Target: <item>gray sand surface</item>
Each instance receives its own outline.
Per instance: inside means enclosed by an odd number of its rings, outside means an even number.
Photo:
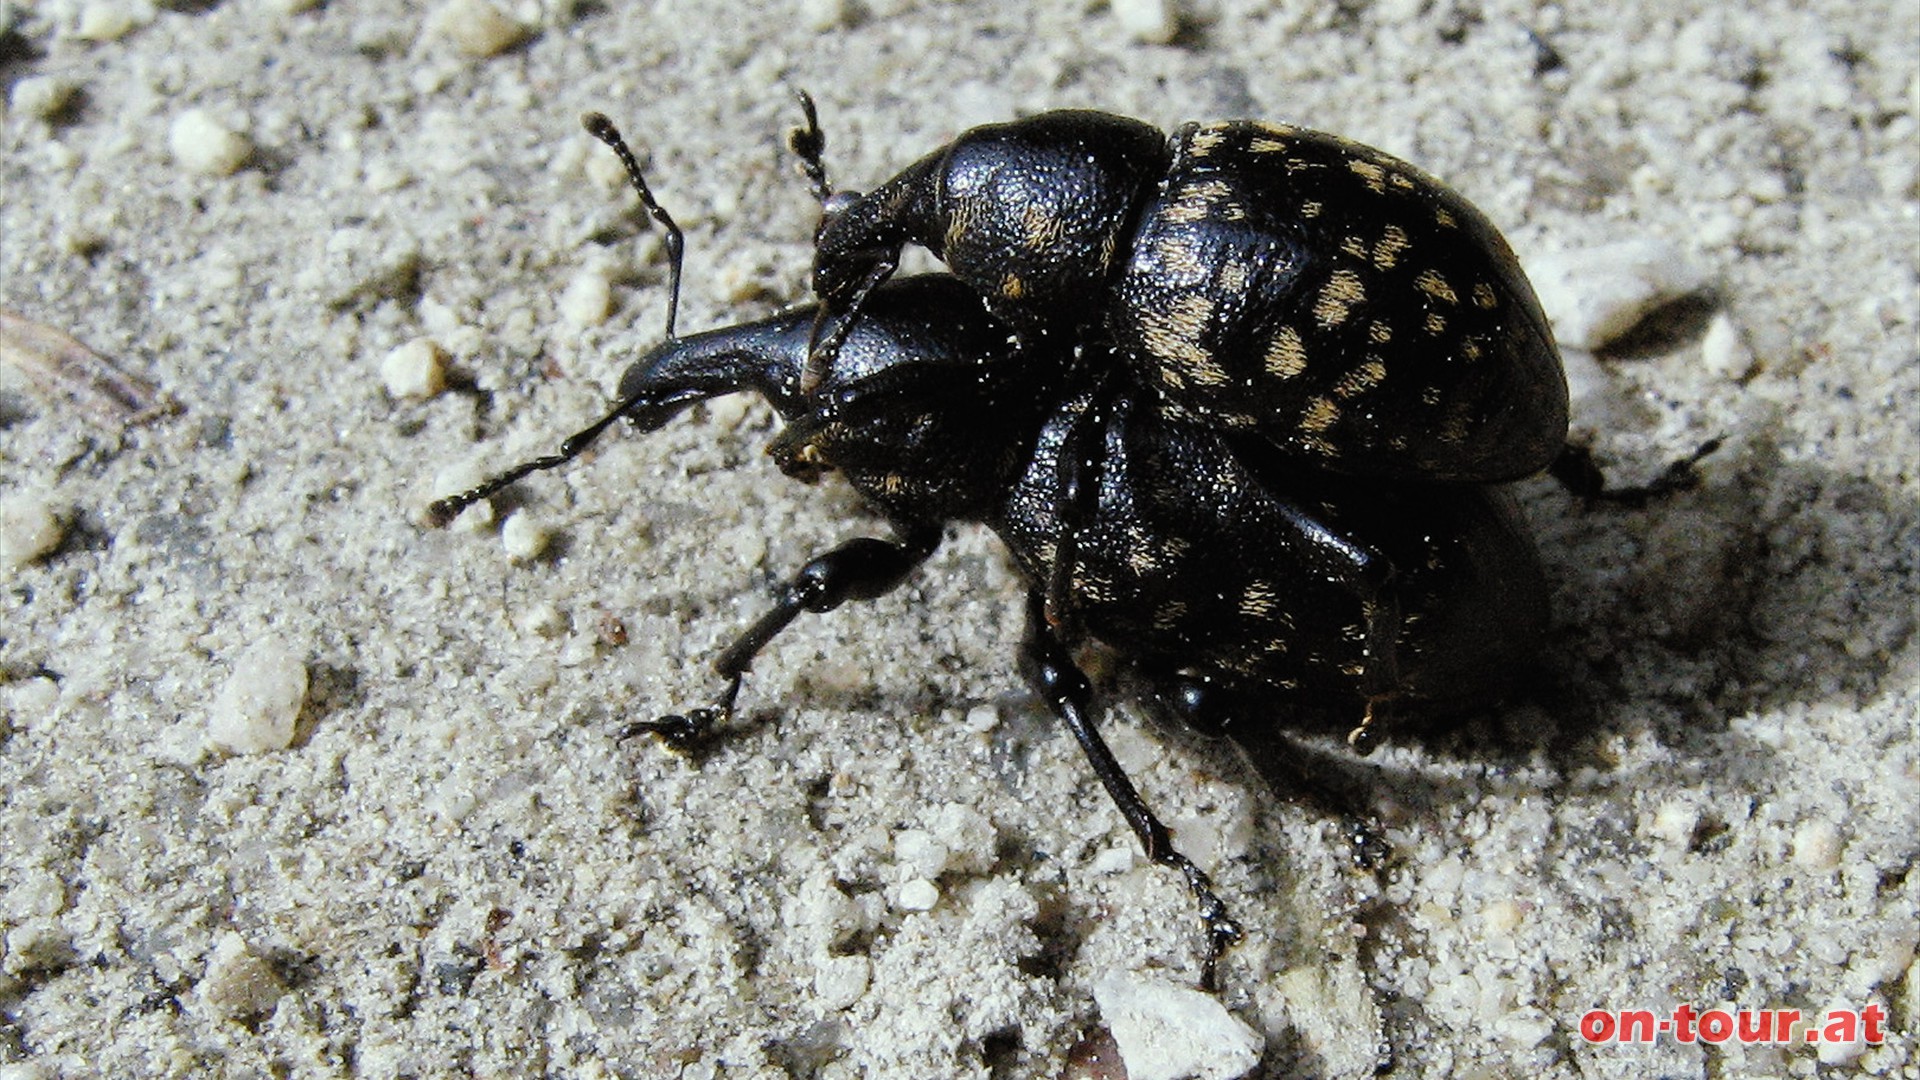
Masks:
[[[598,414],[626,362],[661,333],[663,250],[577,114],[597,108],[619,120],[689,237],[683,328],[734,323],[804,296],[815,207],[782,144],[800,86],[819,100],[835,182],[865,189],[969,126],[1062,105],[1096,106],[1161,123],[1248,115],[1343,132],[1443,175],[1499,222],[1572,332],[1640,280],[1698,301],[1627,356],[1570,353],[1577,431],[1621,477],[1645,476],[1718,434],[1704,489],[1640,511],[1581,506],[1544,479],[1518,486],[1554,582],[1556,691],[1437,736],[1395,739],[1367,762],[1394,855],[1378,878],[1351,869],[1339,831],[1315,809],[1275,799],[1222,748],[1161,731],[1123,700],[1102,719],[1119,757],[1246,926],[1219,1001],[1264,1039],[1263,1076],[1552,1077],[1920,1076],[1920,874],[1920,473],[1920,18],[1910,1],[1193,3],[1172,43],[1152,45],[1141,5],[804,0],[733,5],[454,1],[441,9],[378,2],[17,0],[0,8],[0,374],[0,1076],[1107,1077],[1084,1060],[1135,999],[1191,1007],[1200,932],[1178,877],[1147,864],[1068,737],[1019,688],[1018,585],[993,537],[962,527],[906,590],[793,628],[754,668],[735,735],[697,765],[613,732],[716,692],[704,664],[808,555],[878,524],[842,484],[795,485],[759,452],[775,425],[764,404],[724,399],[643,440],[617,431],[575,467],[535,479],[443,532],[422,525],[431,497],[554,444]],[[1886,1010],[1884,1045],[1587,1045],[1577,1028],[1587,1010],[1677,1006]],[[63,378],[118,368],[179,406],[140,418],[95,380],[36,383],[48,364]],[[423,370],[419,338],[445,351],[443,392],[394,395]],[[1223,1076],[1217,1038],[1184,1070]],[[1183,1072],[1134,1056],[1135,1078]]]

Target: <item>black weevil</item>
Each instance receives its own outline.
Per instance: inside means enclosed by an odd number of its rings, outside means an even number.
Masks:
[[[1358,736],[1391,704],[1407,714],[1448,714],[1496,699],[1524,664],[1546,624],[1546,593],[1532,543],[1503,493],[1481,486],[1348,478],[1302,469],[1270,441],[1193,417],[1140,390],[1123,363],[1061,339],[1015,335],[968,284],[946,274],[876,283],[830,354],[815,351],[818,309],[806,308],[685,337],[668,336],[624,375],[615,408],[550,454],[431,506],[436,524],[529,473],[568,462],[618,419],[654,431],[697,400],[744,389],[764,395],[788,425],[768,449],[784,472],[809,481],[834,468],[890,523],[894,538],[857,537],[812,560],[777,590],[774,606],[715,660],[725,685],[713,704],[623,728],[690,746],[730,714],[752,658],[799,615],[890,592],[938,547],[948,522],[981,521],[1003,538],[1028,586],[1027,629],[1018,664],[1029,685],[1068,726],[1152,861],[1183,872],[1210,930],[1201,982],[1212,986],[1219,954],[1240,933],[1203,872],[1175,849],[1093,726],[1091,688],[1073,654],[1087,639],[1101,641],[1142,673],[1164,708],[1201,730],[1227,735],[1257,763],[1286,758],[1287,732],[1303,709],[1364,716]],[[587,128],[619,153],[648,211],[668,229],[676,300],[682,247],[677,227],[653,199],[631,154],[605,117],[589,116]]]
[[[923,245],[977,291],[1026,342],[1047,336],[1101,344],[1174,414],[1230,430],[1256,432],[1303,465],[1355,476],[1455,482],[1507,482],[1541,471],[1560,453],[1568,431],[1568,393],[1549,326],[1511,248],[1479,211],[1441,182],[1381,151],[1324,132],[1250,121],[1186,124],[1170,138],[1140,121],[1094,111],[1064,110],[971,129],[863,196],[843,191],[829,199],[816,237],[814,288],[827,307],[820,352],[829,356],[873,288],[892,273],[904,244]],[[793,139],[823,194],[822,141],[811,102],[803,98],[809,125]]]

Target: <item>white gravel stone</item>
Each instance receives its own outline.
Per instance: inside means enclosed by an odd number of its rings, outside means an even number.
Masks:
[[[585,328],[603,323],[613,310],[612,282],[608,270],[603,267],[589,267],[580,271],[572,278],[559,299],[557,306],[560,316],[573,326]]]
[[[1526,268],[1560,345],[1594,352],[1622,335],[1657,306],[1705,288],[1706,280],[1671,244],[1649,237],[1560,252],[1536,260]]]
[[[16,81],[9,94],[9,110],[16,114],[42,119],[48,119],[58,114],[72,99],[78,87],[72,81],[54,76],[28,76]]]
[[[381,362],[381,377],[389,394],[398,398],[429,398],[438,394],[445,388],[447,353],[434,339],[423,337],[411,340],[391,350]]]
[[[1092,990],[1102,1017],[1117,1043],[1130,1080],[1236,1080],[1258,1064],[1265,1043],[1261,1034],[1229,1012],[1216,996],[1158,979],[1125,973],[1106,976]]]
[[[111,0],[100,0],[87,4],[81,9],[75,36],[87,41],[104,42],[118,40],[143,23],[142,15],[130,4],[115,2]]]
[[[65,532],[53,505],[44,495],[30,492],[21,492],[0,499],[0,569],[11,571],[21,569],[55,550],[64,538]]]
[[[839,1010],[851,1007],[865,995],[871,982],[872,964],[866,956],[851,955],[825,958],[814,975],[814,989],[819,998],[819,1005],[825,1010]]]
[[[296,723],[308,690],[308,670],[302,659],[277,640],[267,640],[250,645],[234,662],[230,677],[211,707],[208,720],[208,736],[213,746],[235,753],[254,753],[288,748],[293,740]]]
[[[545,552],[551,540],[551,532],[527,511],[516,511],[507,517],[501,528],[502,544],[511,559],[521,562],[531,561]]]
[[[168,147],[174,162],[187,172],[205,176],[226,176],[240,169],[252,155],[253,147],[247,137],[231,128],[205,109],[191,108],[176,115],[169,128]]]
[[[512,17],[487,0],[450,0],[433,11],[428,23],[435,32],[450,42],[461,53],[474,58],[492,57],[521,43],[531,34],[531,28]]]
[[[1121,27],[1134,39],[1147,44],[1168,44],[1176,38],[1181,28],[1180,12],[1173,0],[1110,0],[1110,9]]]
[[[894,905],[898,910],[911,912],[931,910],[940,900],[940,891],[932,881],[921,878],[906,882],[897,891]]]
[[[285,991],[285,987],[269,965],[250,950],[242,937],[237,932],[227,931],[216,943],[208,961],[204,978],[198,988],[201,999],[214,1014],[229,1020],[242,1020],[268,1013]]]

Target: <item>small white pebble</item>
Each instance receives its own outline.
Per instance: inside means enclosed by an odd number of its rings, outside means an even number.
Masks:
[[[851,1007],[865,995],[871,980],[871,962],[865,955],[826,957],[814,975],[814,987],[820,1007],[830,1010],[839,1010]]]
[[[71,962],[74,953],[71,941],[59,920],[49,917],[28,917],[6,932],[4,946],[4,971],[14,975],[57,968]]]
[[[551,536],[550,532],[526,511],[515,511],[506,518],[501,529],[502,542],[508,556],[515,561],[524,562],[537,558],[547,549]]]
[[[1700,342],[1702,361],[1708,370],[1723,377],[1736,378],[1743,376],[1752,368],[1754,356],[1742,333],[1725,312],[1713,315]]]
[[[807,29],[816,33],[825,33],[850,22],[852,18],[852,11],[847,0],[799,0],[799,18]]]
[[[1635,239],[1554,254],[1531,262],[1526,269],[1560,345],[1595,352],[1633,328],[1645,315],[1662,304],[1701,290],[1707,281],[1672,245],[1658,239]]]
[[[43,726],[51,720],[59,700],[59,684],[51,678],[44,676],[35,676],[0,685],[0,716],[4,716],[15,727],[27,729]]]
[[[897,892],[894,906],[898,910],[912,912],[927,911],[936,906],[940,898],[940,891],[934,883],[925,879],[915,879],[902,885]]]
[[[1868,1045],[1865,1040],[1864,1024],[1856,1022],[1853,1039],[1841,1041],[1821,1041],[1818,1046],[1817,1056],[1820,1064],[1830,1066],[1847,1066],[1855,1064],[1865,1054]],[[1859,1008],[1859,1004],[1836,1000],[1829,1003],[1826,1009],[1815,1015],[1821,1020],[1834,1011],[1851,1011]]]
[[[516,620],[516,625],[525,633],[544,638],[552,638],[563,632],[567,627],[567,617],[556,607],[549,603],[538,603],[520,614]]]
[[[46,1066],[36,1062],[20,1062],[15,1064],[0,1065],[0,1080],[54,1080],[54,1075]]]
[[[131,5],[110,0],[97,0],[87,4],[81,9],[76,29],[76,36],[86,41],[103,42],[116,40],[133,30],[140,22]]]
[[[381,361],[381,377],[389,394],[397,398],[429,398],[438,394],[445,388],[448,353],[432,338],[421,337],[411,340],[395,348]]]
[[[985,734],[992,731],[1000,722],[1000,714],[998,709],[990,703],[983,703],[970,708],[965,716],[964,723],[969,731],[979,734]]]
[[[1795,830],[1792,841],[1792,859],[1797,865],[1816,870],[1831,870],[1839,866],[1843,847],[1841,836],[1833,823],[1821,820],[1805,822]]]
[[[19,492],[0,500],[0,570],[13,571],[23,568],[55,550],[64,538],[65,531],[52,505],[44,495],[27,492]]]
[[[1176,38],[1181,28],[1180,13],[1172,0],[1110,0],[1110,9],[1122,28],[1133,38],[1146,44],[1168,44]]]
[[[894,839],[894,859],[918,879],[935,879],[946,870],[951,856],[950,849],[930,832],[920,829],[906,829],[897,833]]]
[[[474,58],[492,57],[521,43],[531,34],[531,28],[511,17],[487,0],[449,0],[433,12],[429,19],[432,29],[452,43],[459,52]]]
[[[946,803],[929,816],[928,829],[949,851],[946,869],[956,869],[970,873],[986,872],[997,860],[998,832],[992,821],[975,807],[959,803]]]
[[[1093,856],[1088,863],[1088,870],[1097,875],[1108,876],[1123,873],[1133,868],[1137,862],[1133,846],[1127,845],[1118,845],[1104,849]]]
[[[1654,813],[1649,824],[1651,833],[1670,844],[1683,845],[1690,843],[1699,819],[1698,811],[1686,801],[1671,800],[1662,804]]]
[[[9,109],[16,114],[44,120],[56,116],[72,99],[78,87],[69,80],[53,76],[28,76],[16,81],[9,95]]]
[[[602,267],[589,267],[577,273],[568,284],[558,301],[558,310],[561,317],[574,326],[584,328],[603,323],[613,310],[612,282],[606,269]]]
[[[213,746],[235,753],[252,753],[284,749],[292,744],[297,720],[308,691],[308,671],[302,659],[279,642],[269,640],[250,645],[235,661],[229,679],[212,705],[208,720],[208,736]]]
[[[1482,910],[1481,914],[1483,923],[1489,933],[1500,936],[1508,936],[1524,921],[1525,911],[1518,903],[1508,899],[1498,899],[1488,903]]]
[[[724,430],[732,431],[738,428],[744,420],[753,402],[752,397],[744,393],[731,393],[709,400],[706,404],[707,414],[710,422]]]
[[[245,136],[231,129],[204,109],[193,108],[184,111],[175,117],[169,128],[169,149],[174,162],[187,172],[207,176],[223,176],[232,174],[245,164],[253,152],[252,144]]]
[[[1100,1014],[1113,1036],[1130,1080],[1237,1080],[1259,1063],[1265,1039],[1254,1029],[1230,1013],[1215,996],[1155,978],[1125,973],[1106,976],[1092,989]]]
[[[251,951],[238,933],[227,931],[216,943],[208,961],[204,978],[198,988],[200,998],[217,1017],[238,1021],[269,1013],[286,989],[271,967]]]
[[[763,532],[755,528],[736,528],[727,535],[727,543],[731,547],[739,565],[748,568],[759,567],[764,561],[767,554],[766,538]]]

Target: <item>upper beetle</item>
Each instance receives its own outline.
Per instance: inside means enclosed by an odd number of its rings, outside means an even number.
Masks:
[[[1494,482],[1516,479],[1547,467],[1566,442],[1569,398],[1547,320],[1509,245],[1478,210],[1441,182],[1389,154],[1330,134],[1246,120],[1183,126],[1170,138],[1143,122],[1095,111],[1054,111],[969,130],[863,196],[842,192],[829,200],[815,242],[814,288],[827,309],[820,348],[829,355],[873,288],[893,272],[904,244],[923,245],[987,300],[992,311],[1028,341],[1049,336],[1102,344],[1176,415],[1232,430],[1256,432],[1292,459],[1346,475],[1427,481]],[[818,128],[795,136],[820,185]]]

